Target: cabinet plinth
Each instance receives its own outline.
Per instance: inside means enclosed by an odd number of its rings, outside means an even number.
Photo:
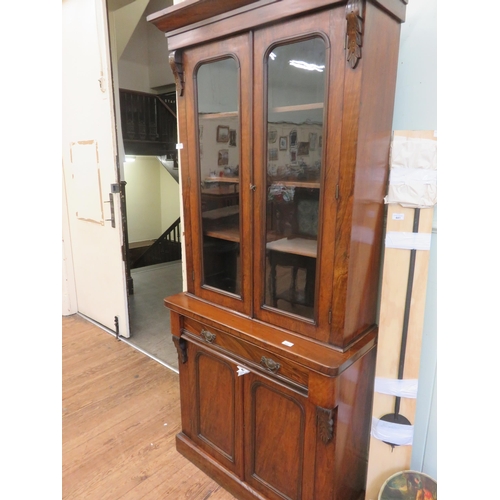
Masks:
[[[183,8],[173,6],[147,18],[167,35],[172,69],[176,77],[185,234],[187,291],[164,300],[171,312],[172,334],[179,353],[182,429],[177,438],[177,449],[241,499],[359,500],[365,488],[377,337],[376,321],[384,204],[386,191],[400,28],[407,1],[262,0],[255,2],[188,0]]]

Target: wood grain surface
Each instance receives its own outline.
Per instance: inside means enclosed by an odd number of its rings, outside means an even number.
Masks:
[[[63,363],[62,394],[62,431],[63,435],[62,458],[62,499],[135,499],[169,499],[230,500],[235,498],[178,453],[175,448],[175,436],[180,430],[180,412],[178,375],[77,315],[62,318],[62,359]]]

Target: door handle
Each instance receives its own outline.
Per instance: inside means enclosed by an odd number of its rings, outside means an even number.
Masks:
[[[264,368],[273,373],[275,373],[280,369],[281,365],[273,360],[273,359],[262,356],[261,360],[261,364]]]
[[[204,338],[206,342],[210,343],[214,343],[214,342],[216,338],[216,334],[214,334],[208,331],[209,330],[202,329],[200,333],[203,338]]]

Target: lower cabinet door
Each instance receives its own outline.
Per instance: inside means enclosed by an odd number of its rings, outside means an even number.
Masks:
[[[182,404],[189,408],[187,422],[183,422],[183,431],[202,449],[227,468],[241,477],[243,476],[243,444],[242,383],[241,378],[237,376],[237,367],[235,362],[229,358],[194,344],[189,344],[189,360],[186,364],[190,381],[190,390],[188,394],[184,393]]]
[[[245,408],[245,481],[269,499],[312,499],[314,495],[314,442],[315,430],[314,410],[304,396],[264,377],[251,373],[244,376],[245,388],[244,404]]]

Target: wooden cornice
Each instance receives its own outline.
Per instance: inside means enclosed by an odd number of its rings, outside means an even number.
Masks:
[[[371,0],[373,4],[377,5],[390,14],[395,18],[401,22],[405,22],[406,10],[406,6],[409,0]]]
[[[180,3],[148,16],[146,19],[167,35],[169,50],[180,50],[198,44],[254,29],[265,24],[282,21],[292,17],[328,7],[344,7],[348,11],[347,6],[353,3],[360,4],[359,12],[364,11],[365,2],[371,3],[399,22],[404,22],[407,0],[345,0],[305,0],[301,2],[297,0],[185,0]],[[351,49],[349,64],[356,64],[362,44],[362,34],[355,35],[351,34],[350,42],[354,40]],[[356,20],[353,13],[351,21]]]
[[[256,2],[258,0],[185,0],[180,3],[164,9],[148,16],[147,21],[152,23],[159,29],[164,32],[170,32],[186,26],[191,25],[245,6]]]
[[[284,7],[277,5],[276,8],[284,14],[286,11],[287,0],[185,0],[180,3],[169,7],[147,16],[147,21],[155,25],[157,28],[166,33],[171,33],[185,30],[191,26],[196,26],[204,23],[210,20],[216,20],[225,17],[234,13],[243,13],[244,11],[275,3],[282,2]],[[368,0],[401,22],[404,22],[405,18],[406,6],[409,0]],[[331,0],[323,3],[325,7],[330,4],[342,3],[346,4],[349,2],[338,0]]]

